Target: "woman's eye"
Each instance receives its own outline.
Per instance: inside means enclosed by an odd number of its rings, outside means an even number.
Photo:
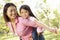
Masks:
[[[11,12],[12,12],[12,10],[8,11]]]

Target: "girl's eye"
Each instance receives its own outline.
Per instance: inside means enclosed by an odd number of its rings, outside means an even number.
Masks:
[[[22,11],[21,13],[23,13]]]
[[[27,13],[27,11],[24,12]]]

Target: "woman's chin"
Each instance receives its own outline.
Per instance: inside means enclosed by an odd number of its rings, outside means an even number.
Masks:
[[[15,19],[17,17],[12,17],[12,19]]]

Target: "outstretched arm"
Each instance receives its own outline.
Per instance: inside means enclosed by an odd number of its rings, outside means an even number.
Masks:
[[[34,21],[38,26],[39,27],[44,27],[42,28],[46,29],[51,32],[57,33],[57,29],[56,28],[52,28],[40,22],[37,22],[39,21],[35,19],[35,21]]]

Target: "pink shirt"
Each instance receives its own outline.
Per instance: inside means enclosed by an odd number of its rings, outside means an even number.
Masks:
[[[44,31],[45,29],[42,27],[37,27],[37,32],[40,33]],[[35,21],[36,18],[30,16],[29,18],[31,21]]]
[[[21,36],[22,40],[30,40],[30,36],[32,36],[32,34],[33,28],[31,27],[36,27],[38,26],[34,23],[36,22],[30,21],[32,20],[25,19],[21,17],[18,17],[15,22],[16,24],[16,31],[15,32],[19,35],[17,36]],[[13,25],[12,27],[11,22],[9,22],[7,23],[11,31],[14,32],[13,29]]]

